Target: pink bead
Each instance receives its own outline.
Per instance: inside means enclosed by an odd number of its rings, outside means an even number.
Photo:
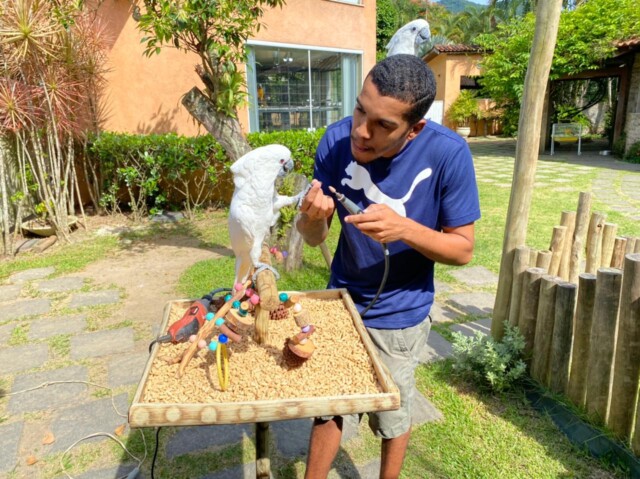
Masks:
[[[275,247],[271,247],[269,251],[271,252],[269,253],[275,254],[277,250],[277,248]]]
[[[254,306],[259,304],[260,300],[259,296],[257,294],[253,294],[250,298],[250,301]]]
[[[301,311],[302,309],[302,308],[301,304],[297,303],[296,303],[293,308],[294,313],[297,313]]]
[[[198,348],[203,349],[208,347],[206,340],[202,339],[201,338],[198,342]]]
[[[255,294],[255,291],[253,289],[249,288],[247,288],[246,292],[245,290],[245,295],[248,297],[250,297]]]
[[[189,341],[191,342],[195,342],[197,338],[197,336],[196,335],[192,335],[189,337]]]
[[[239,283],[237,283],[234,285],[234,289],[237,291],[239,291],[243,289],[243,284]]]

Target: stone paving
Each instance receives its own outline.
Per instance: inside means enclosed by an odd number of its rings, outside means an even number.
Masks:
[[[135,325],[125,324],[101,328],[93,315],[107,307],[115,310],[134,298],[125,298],[118,289],[94,290],[80,278],[71,275],[54,277],[55,267],[33,269],[12,274],[0,287],[0,393],[19,393],[0,400],[0,477],[41,477],[38,466],[25,466],[26,457],[32,455],[43,461],[49,453],[62,452],[82,437],[100,431],[111,432],[127,423],[127,408],[147,360],[146,347],[152,337],[136,333]],[[440,326],[469,335],[489,332],[497,274],[476,266],[457,269],[450,273],[458,283],[451,285],[438,283],[436,301],[431,314],[434,326],[427,345],[421,353],[420,362],[425,363],[452,356],[451,345],[438,331]],[[632,219],[640,219],[640,166],[620,164],[611,158],[586,153],[581,157],[559,154],[555,157],[540,157],[535,183],[560,191],[577,176],[592,174],[594,167],[611,166],[606,170],[600,170],[593,184],[593,191],[599,200]],[[234,445],[254,436],[253,425],[240,425],[170,428],[159,452],[169,462]],[[476,165],[478,181],[500,188],[510,188],[513,170],[515,142],[482,140],[471,143]],[[309,418],[272,423],[273,457],[304,460],[311,423]],[[107,479],[125,476],[136,466],[135,461],[123,454],[123,460],[95,469],[83,470],[76,478]],[[342,462],[329,477],[373,478],[378,476],[379,463],[379,459],[359,464]],[[213,473],[203,472],[199,479],[255,478],[255,464],[247,463]],[[423,396],[417,392],[414,425],[441,419],[442,414]],[[362,430],[355,417],[347,417],[342,444],[357,439]],[[88,382],[112,388],[113,396],[92,386]],[[47,445],[42,438],[50,432],[56,440]],[[60,381],[45,388],[36,388],[44,383]],[[90,441],[107,441],[103,436]]]

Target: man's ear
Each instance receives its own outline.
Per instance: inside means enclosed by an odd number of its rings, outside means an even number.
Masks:
[[[426,120],[423,118],[413,125],[409,131],[409,132],[407,136],[407,140],[410,141],[414,139],[422,130],[426,124]]]

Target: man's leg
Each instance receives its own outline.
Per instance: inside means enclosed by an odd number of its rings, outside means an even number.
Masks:
[[[342,416],[336,416],[329,420],[324,420],[319,418],[315,418],[311,434],[305,475],[305,479],[325,479],[330,471],[333,461],[339,449],[342,434],[343,420]]]
[[[410,437],[411,429],[409,431],[393,439],[382,439],[381,450],[381,458],[380,479],[397,479],[402,468],[403,462]]]

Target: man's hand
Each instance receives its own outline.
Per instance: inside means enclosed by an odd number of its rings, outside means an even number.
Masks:
[[[335,208],[335,203],[332,197],[324,195],[321,182],[314,179],[311,183],[311,187],[302,201],[300,208],[301,214],[296,224],[297,229],[309,245],[316,246],[323,242],[328,234],[328,230]]]
[[[355,215],[350,215],[345,217],[345,222],[352,224],[359,230],[373,239],[381,243],[387,243],[404,239],[402,234],[406,233],[406,223],[407,219],[399,215],[387,205],[381,204],[372,204],[365,209],[363,213]]]

